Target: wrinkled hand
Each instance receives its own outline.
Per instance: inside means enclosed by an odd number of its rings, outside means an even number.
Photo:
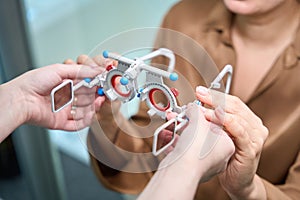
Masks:
[[[56,64],[33,70],[26,73],[14,80],[15,84],[14,87],[18,89],[20,94],[25,101],[23,108],[26,111],[25,122],[41,126],[52,129],[60,129],[70,131],[72,131],[84,128],[89,125],[94,114],[94,104],[96,88],[90,89],[85,88],[79,89],[75,99],[76,107],[76,114],[72,115],[71,112],[71,106],[69,106],[57,113],[52,113],[51,108],[50,93],[52,89],[58,85],[65,79],[80,80],[87,77],[94,77],[102,71],[102,69],[97,67],[91,67],[79,65],[73,65]]]
[[[201,86],[197,88],[196,96],[201,102],[216,109],[207,109],[205,112],[206,119],[215,123],[223,125],[234,142],[236,149],[235,153],[230,161],[226,170],[223,174],[219,176],[220,183],[227,193],[233,198],[241,199],[250,197],[258,193],[254,192],[259,188],[257,187],[264,188],[259,177],[256,174],[257,169],[262,149],[265,141],[268,135],[268,129],[263,124],[260,118],[255,115],[240,99],[234,96],[224,94],[216,91],[210,90]],[[224,98],[225,101],[224,108],[216,106],[213,102],[217,101],[217,98]],[[264,192],[259,192],[263,195],[264,195]],[[262,195],[259,199],[262,199]]]
[[[226,169],[227,163],[234,152],[234,145],[230,137],[224,132],[222,128],[209,122],[205,119],[202,107],[193,103],[188,105],[188,109],[186,111],[186,115],[189,119],[189,122],[182,132],[182,134],[178,138],[174,148],[165,158],[160,165],[161,168],[168,165],[175,161],[179,160],[183,161],[184,165],[188,165],[199,172],[199,175],[201,175],[200,182],[206,181],[215,175]],[[211,137],[215,138],[215,143],[211,146],[207,146],[206,143]]]

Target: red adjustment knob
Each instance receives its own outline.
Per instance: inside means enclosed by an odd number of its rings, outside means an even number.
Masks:
[[[171,90],[175,97],[179,96],[179,92],[176,88],[172,88],[169,90]]]
[[[109,71],[113,69],[113,66],[112,65],[108,65],[106,68],[107,71]]]

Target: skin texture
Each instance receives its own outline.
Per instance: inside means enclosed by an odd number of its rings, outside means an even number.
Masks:
[[[263,185],[260,179],[256,174],[260,156],[264,143],[268,135],[268,129],[263,124],[260,118],[259,118],[238,98],[234,96],[228,95],[225,96],[225,104],[224,108],[213,104],[213,98],[217,98],[222,93],[211,90],[201,86],[197,87],[196,94],[197,97],[202,103],[214,109],[205,109],[204,114],[206,119],[217,124],[223,125],[235,144],[236,151],[229,162],[227,168],[219,177],[220,182],[222,186],[233,199],[266,199],[266,193]]]
[[[81,79],[85,77],[93,77],[102,72],[100,68],[86,67],[82,70],[82,66],[71,64],[67,65],[59,64],[45,67],[30,71],[7,83],[0,86],[0,95],[2,115],[0,116],[1,120],[0,126],[6,129],[2,130],[1,141],[14,129],[23,123],[29,123],[55,129],[72,130],[83,128],[89,125],[94,114],[94,105],[100,107],[105,99],[104,97],[92,98],[95,94],[95,90],[83,88],[78,90],[76,94],[76,111],[81,114],[71,116],[69,107],[57,113],[52,113],[50,108],[51,104],[49,96],[51,90],[65,79]],[[186,112],[189,121],[172,152],[168,154],[164,160],[160,163],[160,168],[139,198],[141,199],[166,198],[177,198],[192,199],[199,180],[204,181],[224,170],[231,156],[234,152],[234,145],[232,141],[220,126],[210,124],[205,118],[202,107],[195,104],[190,104]],[[208,134],[216,134],[220,136],[216,144],[210,153],[204,157],[198,157],[204,145]],[[186,169],[187,173],[178,174],[182,169]],[[174,188],[182,188],[179,190],[172,191]],[[2,113],[9,113],[8,117]],[[187,144],[190,147],[186,150]],[[77,72],[81,69],[81,73]],[[190,190],[194,190],[191,194]]]
[[[69,106],[57,113],[52,113],[51,109],[50,94],[51,90],[58,85],[65,79],[81,79],[87,77],[93,77],[100,73],[103,69],[96,67],[91,67],[79,65],[71,65],[56,64],[29,71],[18,77],[0,86],[0,100],[1,104],[0,123],[1,131],[2,129],[0,140],[1,141],[16,128],[23,123],[28,123],[41,126],[52,129],[60,129],[70,131],[78,130],[84,128],[90,124],[96,109],[99,109],[104,99],[104,97],[95,98],[95,89],[80,89],[75,93],[76,109],[75,114],[71,115],[71,106]]]
[[[226,106],[218,109],[218,105],[213,105],[211,98],[211,93],[197,91],[197,97],[209,107],[205,112],[206,119],[218,124],[224,125],[224,128],[234,142],[236,149],[235,153],[230,161],[226,170],[218,177],[222,186],[232,199],[266,199],[266,192],[261,179],[256,175],[257,167],[262,149],[265,141],[268,135],[268,131],[262,122],[243,102],[247,102],[261,81],[269,71],[278,57],[293,40],[299,23],[299,1],[293,0],[269,0],[265,1],[255,0],[224,0],[225,4],[229,10],[235,13],[230,32],[233,45],[236,55],[233,85],[230,92],[235,96],[226,95]],[[171,137],[171,131],[165,129],[166,143]],[[169,20],[170,25],[165,25],[171,27],[176,21]],[[192,33],[199,33],[196,25]],[[274,30],[278,30],[274,35]],[[172,146],[174,151],[176,146]]]
[[[298,27],[300,14],[300,6],[298,1],[294,0],[269,0],[265,1],[253,0],[246,0],[242,1],[232,0],[224,0],[226,7],[235,14],[231,29],[231,36],[234,48],[237,54],[234,73],[233,84],[231,89],[231,93],[240,98],[245,102],[248,100],[260,82],[266,75],[269,71],[278,57],[293,40],[295,36]],[[280,30],[275,35],[274,30]]]
[[[199,182],[204,182],[219,173],[225,170],[228,162],[235,150],[232,140],[222,128],[207,121],[204,115],[203,108],[195,104],[189,104],[186,113],[187,117],[190,119],[188,125],[183,131],[174,148],[159,165],[159,170],[154,175],[149,183],[139,197],[139,199],[193,199],[193,197]],[[216,133],[219,137],[217,142],[210,152],[210,153],[205,156],[200,158],[200,153],[205,144],[208,135]]]
[[[207,181],[212,177],[224,171],[235,149],[233,141],[221,127],[210,122],[205,119],[204,111],[206,111],[206,109],[193,103],[188,106],[186,114],[189,119],[188,125],[183,128],[183,132],[180,136],[176,135],[176,139],[172,146],[167,149],[166,156],[159,165],[159,169],[145,189],[139,197],[139,199],[167,198],[168,199],[176,198],[183,199],[192,199],[194,195],[198,183]],[[110,64],[117,65],[114,61],[98,57],[91,59],[86,55],[82,55],[77,58],[77,63],[84,64],[106,66]],[[208,134],[218,135],[219,137],[213,149],[205,156],[200,158],[200,153],[205,143]],[[163,145],[164,142],[169,142],[172,137],[172,126],[170,126],[160,134],[160,142],[158,146]],[[71,64],[75,64],[73,60],[68,59],[64,63]],[[168,119],[175,117],[175,113],[168,113]],[[177,173],[183,170],[187,173]],[[100,109],[105,109],[105,107]]]
[[[233,21],[231,33],[232,42],[237,54],[235,75],[233,81],[233,86],[231,92],[236,96],[226,95],[226,105],[224,109],[207,110],[205,115],[207,119],[223,125],[233,139],[236,147],[236,152],[230,162],[227,169],[219,178],[221,184],[224,189],[232,199],[266,199],[266,192],[262,181],[256,174],[258,164],[262,149],[268,133],[262,122],[243,102],[247,101],[265,75],[266,75],[281,52],[293,41],[299,22],[299,1],[293,0],[269,0],[265,1],[253,0],[224,0],[225,6],[232,12],[236,14]],[[198,88],[197,93],[199,100],[214,108],[218,107],[213,105],[211,100],[213,91],[208,92],[203,88]],[[275,35],[273,30],[280,30]]]

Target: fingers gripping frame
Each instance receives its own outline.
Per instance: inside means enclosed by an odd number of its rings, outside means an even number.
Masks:
[[[187,107],[181,107],[183,111],[175,118],[172,119],[167,122],[161,126],[155,131],[154,135],[152,153],[156,156],[160,154],[167,149],[173,144],[175,140],[175,136],[174,136],[177,132],[179,130],[186,124],[187,124],[188,120],[185,119],[185,108]],[[218,89],[221,87],[221,83],[220,83],[227,73],[227,79],[225,89],[225,93],[228,94],[230,89],[232,77],[232,74],[233,70],[231,65],[226,65],[213,81],[211,84],[210,88],[214,88]],[[173,132],[173,136],[171,140],[165,146],[158,149],[158,140],[159,134],[161,134],[163,129],[164,129],[173,123],[175,123],[175,127]],[[177,122],[182,120],[184,122],[177,126]],[[198,103],[196,104],[202,103],[197,101],[196,101],[193,103]]]
[[[177,105],[176,97],[170,88],[163,83],[162,77],[168,78],[172,81],[176,81],[178,79],[178,75],[173,72],[175,64],[175,55],[168,49],[162,48],[134,60],[112,53],[105,51],[103,53],[104,58],[111,58],[118,61],[118,66],[108,66],[105,71],[95,77],[94,79],[86,78],[73,86],[73,80],[66,80],[56,87],[51,92],[51,96],[52,112],[58,112],[70,104],[71,104],[74,98],[74,92],[81,87],[91,88],[95,86],[101,87],[98,91],[99,96],[106,95],[106,97],[112,101],[117,100],[124,102],[131,101],[136,96],[140,97],[141,101],[145,100],[150,110],[148,112],[149,116],[156,114],[165,120],[167,112],[175,112],[179,114],[176,117],[168,121],[157,129],[154,134],[152,153],[157,156],[173,144],[175,140],[175,134],[185,126],[189,122],[185,115],[185,105],[181,107]],[[227,64],[224,68],[211,84],[210,88],[220,88],[221,86],[220,82],[226,74],[228,74],[225,93],[229,93],[232,73],[232,66]],[[145,64],[144,61],[148,60],[161,55],[169,58],[169,62],[167,71]],[[174,124],[173,135],[171,140],[162,148],[158,149],[158,138],[162,131],[172,124]],[[154,91],[159,91],[163,93],[168,101],[167,105],[163,107],[159,105],[160,103],[155,101],[153,95]],[[137,78],[142,71],[146,71],[146,76],[147,82],[140,91],[137,82]],[[69,94],[68,99],[59,103],[63,93],[65,92],[59,93],[65,87]],[[115,82],[118,78],[119,82]]]
[[[152,152],[153,155],[157,156],[169,148],[175,141],[175,134],[181,129],[188,123],[188,118],[184,118],[185,116],[185,111],[184,111],[178,115],[174,118],[171,119],[158,128],[156,130],[153,137]],[[174,124],[173,132],[172,134],[172,138],[168,143],[163,146],[159,147],[159,138],[160,134],[162,134],[164,129],[165,129],[171,125]]]

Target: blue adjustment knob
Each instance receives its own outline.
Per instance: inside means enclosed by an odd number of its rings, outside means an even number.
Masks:
[[[173,81],[177,81],[178,80],[178,76],[177,73],[171,73],[169,77],[170,80]]]
[[[104,51],[103,52],[103,56],[104,58],[108,58],[108,56],[109,52],[106,50]]]
[[[104,96],[105,94],[103,88],[99,88],[97,91],[97,94],[100,96]]]
[[[202,104],[200,100],[196,100],[195,102],[196,104],[201,106]]]
[[[91,78],[84,78],[84,81],[88,83],[92,82],[91,81]]]
[[[122,77],[120,80],[120,82],[122,85],[126,85],[130,82],[129,81],[126,77]]]

